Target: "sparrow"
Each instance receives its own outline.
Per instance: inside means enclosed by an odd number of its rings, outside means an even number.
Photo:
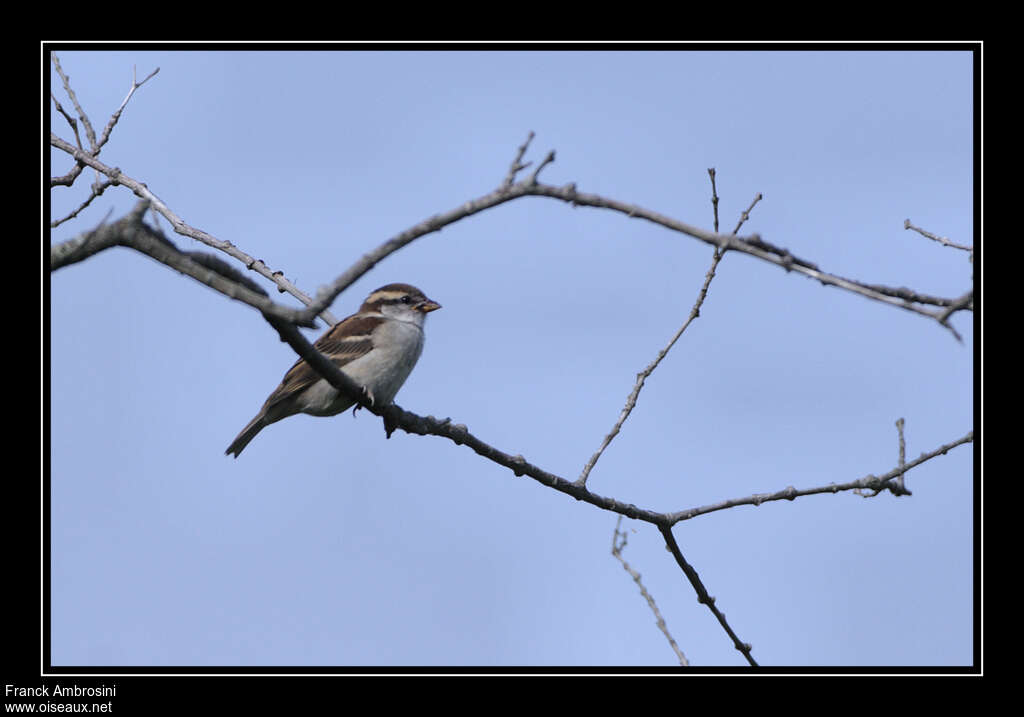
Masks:
[[[392,283],[373,291],[365,300],[358,312],[337,323],[315,342],[314,347],[333,362],[359,385],[363,386],[371,403],[380,406],[389,405],[409,375],[421,354],[424,343],[424,325],[427,314],[442,307],[415,287],[405,283]],[[242,430],[224,453],[237,457],[253,438],[266,426],[298,413],[331,417],[355,405],[353,400],[342,394],[310,367],[304,359],[299,359],[287,372],[279,385],[269,396],[258,413]]]

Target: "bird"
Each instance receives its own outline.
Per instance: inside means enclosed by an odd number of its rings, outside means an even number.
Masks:
[[[421,356],[424,343],[424,326],[427,314],[442,307],[416,287],[406,283],[390,283],[371,292],[357,312],[334,325],[314,343],[314,347],[363,388],[371,404],[377,406],[389,406]],[[236,458],[262,429],[285,418],[300,413],[316,416],[334,416],[353,406],[356,402],[336,389],[303,359],[299,359],[287,372],[279,385],[269,396],[258,413],[242,430],[224,452]]]

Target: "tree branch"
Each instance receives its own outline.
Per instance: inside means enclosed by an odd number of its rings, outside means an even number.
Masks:
[[[923,229],[913,225],[909,219],[905,219],[904,226],[904,230],[912,230],[924,236],[945,246],[969,252],[973,257],[973,247],[959,244],[948,239],[934,234]]]
[[[699,602],[707,606],[715,616],[723,628],[732,640],[736,649],[741,652],[751,666],[759,666],[751,655],[752,645],[741,641],[728,623],[723,613],[717,608],[715,598],[709,595],[696,571],[684,558],[675,539],[670,526],[660,525],[659,528],[665,540],[667,547],[686,576],[697,594]]]
[[[890,488],[889,482],[903,475],[910,470],[961,445],[974,441],[974,431],[968,431],[964,436],[920,456],[916,459],[905,464],[901,464],[880,476],[869,475],[857,480],[837,484],[835,483],[799,490],[791,486],[773,493],[756,494],[740,498],[731,499],[709,505],[672,513],[665,516],[670,525],[710,513],[741,505],[750,505],[759,506],[764,503],[781,500],[793,500],[798,497],[818,494],[865,490],[881,491]]]
[[[231,242],[219,240],[203,231],[190,226],[173,213],[170,208],[143,183],[125,175],[117,168],[108,167],[94,157],[78,149],[51,133],[50,139],[51,145],[71,154],[76,160],[97,170],[111,178],[115,183],[124,185],[130,189],[140,198],[148,201],[155,210],[170,222],[176,233],[189,237],[222,251],[241,262],[247,267],[275,283],[280,291],[289,293],[308,305],[312,300],[283,276],[282,272],[272,272],[262,260],[255,259],[236,248]],[[336,324],[336,319],[324,308],[314,313],[303,310],[295,314],[295,322],[304,326],[311,326],[317,315],[330,325]]]
[[[707,231],[639,206],[593,194],[578,192],[574,184],[557,187],[536,182],[537,173],[555,158],[551,152],[530,177],[512,185],[503,184],[493,191],[442,214],[435,215],[402,232],[363,256],[329,285],[318,291],[315,299],[311,300],[277,272],[271,272],[261,260],[256,260],[238,249],[230,242],[219,240],[200,230],[188,226],[143,184],[102,163],[51,133],[51,144],[131,189],[141,198],[151,201],[155,209],[167,219],[177,233],[190,237],[228,254],[272,281],[307,305],[304,318],[310,320],[322,313],[329,324],[334,324],[333,317],[327,318],[326,310],[337,296],[384,258],[424,235],[439,231],[445,226],[495,206],[527,196],[537,196],[557,199],[573,205],[607,209],[635,218],[640,218],[702,241],[723,251],[730,250],[753,256],[791,272],[798,273],[828,286],[835,286],[874,300],[934,319],[960,340],[960,335],[945,321],[955,310],[973,310],[973,302],[926,295],[906,288],[863,283],[820,270],[816,264],[794,256],[787,250],[765,241],[757,234],[744,237]],[[924,308],[920,305],[948,306],[952,311],[938,312]]]
[[[536,182],[536,173],[554,158],[550,152],[544,162],[531,177],[514,184],[503,183],[495,190],[443,213],[435,215],[394,236],[364,255],[329,285],[317,292],[316,299],[307,307],[307,312],[314,313],[330,305],[339,294],[386,257],[421,237],[440,230],[450,224],[501,204],[528,196],[546,197],[563,201],[575,206],[587,206],[615,211],[632,218],[639,218],[699,240],[721,250],[731,250],[746,254],[815,280],[826,286],[834,286],[870,299],[937,320],[959,340],[960,336],[942,317],[944,313],[923,308],[928,305],[973,310],[973,303],[958,304],[956,299],[932,296],[905,288],[865,283],[823,271],[814,263],[794,256],[788,250],[769,243],[756,234],[744,237],[707,231],[640,206],[592,194],[578,192],[574,183],[559,187]],[[517,159],[513,166],[525,167]]]
[[[718,264],[726,251],[715,248],[712,261],[697,299],[686,321],[648,367],[637,375],[637,380],[617,421],[598,449],[585,466],[576,484],[585,484],[589,473],[635,407],[638,396],[647,379],[693,320],[698,316]],[[638,584],[656,617],[656,623],[664,633],[683,664],[688,664],[676,645],[653,599],[640,581],[640,577],[619,554],[612,551]],[[667,530],[668,549],[672,552],[695,588],[700,588],[697,595],[708,594],[695,571],[689,566],[673,538],[669,526],[659,526],[664,536]],[[709,606],[740,650],[751,664],[756,664],[750,654],[750,646],[739,641],[711,601]],[[717,233],[719,224],[718,208],[719,200],[716,183],[716,169],[708,168],[711,185],[714,227]],[[764,197],[759,192],[739,219],[732,234],[736,234],[746,220],[755,205]],[[613,547],[619,534],[618,525],[621,521],[620,514],[613,540]],[[625,532],[621,543],[625,546]]]
[[[665,346],[645,369],[637,374],[636,380],[618,419],[597,450],[585,465],[576,483],[584,486],[590,473],[603,453],[617,435],[634,408],[640,393],[646,381],[692,322],[700,315],[700,309],[706,299],[709,286],[715,276],[717,267],[724,254],[724,250],[716,249],[710,266],[706,273],[704,282],[688,317]],[[758,193],[737,224],[734,234],[748,217],[750,212],[763,195]],[[715,210],[715,223],[717,227],[717,191],[714,185],[714,169],[709,169],[712,183],[712,200]]]
[[[451,418],[438,419],[433,416],[424,417],[405,410],[396,404],[385,406],[370,406],[360,387],[332,362],[317,351],[296,328],[268,318],[281,337],[329,383],[372,413],[383,418],[388,438],[398,427],[409,434],[438,436],[466,446],[478,454],[512,471],[515,476],[527,475],[536,481],[576,499],[606,510],[662,527],[670,527],[676,523],[735,505],[750,504],[756,505],[775,500],[792,500],[799,496],[820,493],[833,493],[860,488],[884,487],[888,481],[961,444],[973,441],[973,430],[961,438],[920,457],[879,477],[871,475],[859,480],[797,491],[792,486],[775,494],[754,495],[709,506],[670,513],[658,512],[594,493],[582,486],[532,464],[521,455],[512,455],[492,446],[470,433],[466,425],[453,423]]]
[[[665,636],[681,665],[685,667],[690,665],[688,661],[671,634],[665,621],[653,597],[648,591],[643,583],[641,574],[628,563],[623,556],[623,551],[627,543],[627,534],[626,530],[620,530],[622,518],[621,514],[617,520],[612,543],[612,554],[621,564],[626,572],[630,574],[655,617],[657,626]]]
[[[80,261],[113,246],[125,246],[145,254],[171,268],[196,280],[230,298],[250,305],[267,315],[286,321],[305,325],[302,310],[278,305],[271,301],[263,288],[216,256],[203,252],[182,252],[158,231],[142,221],[150,203],[142,201],[127,215],[113,224],[104,224],[67,241],[50,248],[50,272]]]

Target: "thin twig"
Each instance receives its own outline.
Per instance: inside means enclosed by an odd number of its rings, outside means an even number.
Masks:
[[[232,299],[244,302],[261,311],[264,315],[291,322],[300,322],[301,310],[274,304],[262,287],[217,256],[209,253],[181,251],[156,229],[141,221],[149,205],[145,201],[137,203],[130,213],[113,224],[102,223],[95,228],[77,237],[52,247],[50,251],[50,270],[54,271],[82,260],[94,254],[114,246],[126,246],[141,252],[175,270],[187,275]]]
[[[94,130],[87,114],[79,103],[77,97],[72,88],[70,82],[70,77],[65,74],[60,64],[59,58],[55,52],[51,52],[50,57],[56,71],[62,82],[63,88],[74,106],[79,118],[84,126],[87,138],[89,142],[90,150],[95,151],[98,149],[96,137]]]
[[[65,110],[54,94],[51,91],[51,98],[55,106],[55,109],[63,116],[72,129],[75,136],[77,147],[82,148],[81,139],[79,133],[77,120],[69,115]]]
[[[63,115],[73,130],[79,150],[95,158],[99,155],[102,148],[107,142],[122,113],[136,90],[159,72],[158,67],[141,81],[137,81],[135,67],[133,66],[132,84],[127,95],[108,121],[99,140],[97,138],[90,119],[80,104],[71,86],[70,77],[65,74],[56,53],[51,51],[50,57],[56,71],[61,80],[65,91],[72,102],[84,126],[89,144],[88,151],[83,147],[78,131],[78,122],[66,112],[51,92],[51,97],[58,111]],[[65,176],[51,178],[51,186],[72,186],[86,164],[79,161]],[[101,195],[110,182],[100,183],[98,176],[93,183],[91,196],[72,214],[51,224],[55,226],[75,216],[90,203],[94,197]]]
[[[106,180],[91,187],[89,196],[79,206],[64,217],[56,220],[51,221],[50,226],[54,228],[74,218],[91,204],[93,200],[101,196],[106,189],[115,184],[112,180]]]
[[[648,591],[642,581],[642,576],[623,558],[623,550],[627,543],[627,532],[620,529],[623,516],[619,515],[613,535],[612,548],[612,555],[619,560],[626,572],[630,574],[648,604],[656,619],[656,626],[662,631],[682,666],[689,666],[689,663],[670,632],[666,623],[653,597]]]
[[[124,174],[117,168],[108,167],[94,157],[74,147],[51,133],[50,141],[52,145],[70,154],[77,160],[109,176],[115,183],[124,185],[130,189],[139,197],[149,202],[155,211],[169,221],[176,233],[195,239],[207,245],[220,250],[239,261],[249,269],[256,272],[276,285],[280,291],[290,293],[307,306],[314,301],[284,277],[282,273],[272,271],[263,261],[250,256],[237,248],[231,242],[220,240],[199,229],[194,228],[187,224],[179,217],[153,192],[144,184]],[[319,316],[329,325],[333,325],[337,321],[325,306],[311,315],[305,308],[298,313],[295,320],[301,325],[307,326]]]
[[[974,441],[974,431],[970,431],[962,437],[939,447],[903,465],[899,465],[881,476],[869,475],[857,480],[837,484],[833,483],[799,490],[791,486],[773,493],[766,493],[725,500],[717,503],[668,514],[667,518],[670,525],[714,512],[731,508],[740,505],[748,505],[759,506],[765,503],[783,500],[791,501],[802,496],[850,491],[856,492],[865,490],[880,491],[888,489],[889,482],[918,466],[961,445]]]
[[[584,485],[597,462],[615,437],[635,407],[640,393],[646,381],[692,322],[699,316],[701,307],[706,299],[709,286],[715,276],[717,267],[726,251],[716,248],[712,260],[697,298],[686,320],[656,357],[644,370],[637,374],[635,383],[617,420],[596,451],[587,462],[576,482],[580,485]],[[713,205],[715,209],[715,223],[717,228],[717,207],[718,199],[715,184],[715,169],[708,169],[712,185]],[[763,196],[759,193],[741,217],[734,234],[748,217],[751,210]]]
[[[737,224],[732,233],[734,235],[738,234],[739,230],[742,226],[750,217],[750,213],[759,201],[763,200],[763,193],[758,192],[747,209],[743,211]]]
[[[712,193],[711,200],[713,207],[713,221],[715,234],[719,232],[719,218],[718,211],[719,199],[717,192],[715,180],[716,176],[716,172],[715,168],[708,168],[708,173],[711,181]]]
[[[99,149],[107,142],[114,127],[117,123],[123,111],[136,90],[143,85],[160,71],[159,67],[156,68],[140,82],[136,80],[136,69],[133,65],[132,72],[132,84],[126,96],[121,104],[108,121],[93,153],[98,154]]]
[[[965,251],[973,254],[973,247],[959,244],[948,239],[934,234],[923,229],[913,225],[909,219],[906,219],[904,225],[905,230],[913,230],[922,235],[945,246]]]
[[[905,488],[905,473],[899,472],[895,478],[876,487],[868,489],[854,489],[854,493],[865,498],[872,498],[887,490],[896,496],[907,495],[912,495],[912,492]],[[898,434],[898,467],[902,469],[905,465],[905,441],[904,432],[905,420],[901,417],[895,423]]]
[[[901,469],[905,466],[906,448],[904,432],[905,423],[904,418],[900,417],[895,423],[898,433],[898,441],[899,445],[898,456],[898,464]],[[905,474],[901,472],[895,482],[895,487],[891,488],[894,495],[911,495],[911,492],[905,488]]]
[[[535,185],[537,182],[537,178],[540,172],[549,164],[554,162],[555,158],[555,153],[552,149],[545,157],[530,176],[527,181],[530,185]]]
[[[666,356],[694,319],[699,316],[701,306],[706,298],[708,288],[715,275],[717,266],[724,254],[716,250],[695,303],[685,321],[651,362],[637,375],[634,385],[618,418],[612,428],[602,441],[600,446],[586,463],[576,483],[581,486],[585,484],[591,472],[603,453],[618,434],[634,408],[646,381]]]
[[[533,131],[531,130],[523,144],[519,147],[515,157],[511,163],[507,174],[501,185],[507,187],[514,183],[516,174],[522,170],[530,166],[532,162],[522,163],[522,159],[535,135]]]

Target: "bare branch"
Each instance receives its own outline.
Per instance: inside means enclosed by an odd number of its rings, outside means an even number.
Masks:
[[[60,64],[58,56],[55,52],[51,52],[50,56],[56,72],[61,79],[65,92],[71,101],[85,129],[87,138],[89,142],[90,149],[94,151],[98,150],[97,142],[95,133],[87,114],[79,103],[70,83],[70,77],[65,74]]]
[[[82,148],[81,139],[78,130],[78,125],[77,120],[69,115],[51,91],[51,98],[57,111],[63,116],[72,129],[75,136],[77,147]]]
[[[666,542],[667,547],[686,576],[698,596],[698,601],[709,608],[733,642],[736,649],[741,652],[751,666],[759,666],[751,654],[752,646],[740,640],[726,620],[725,615],[717,608],[714,597],[710,596],[696,571],[685,559],[675,539],[670,526],[660,525],[659,528]]]
[[[157,74],[160,70],[159,66],[156,68],[140,82],[136,81],[136,69],[133,65],[132,78],[132,84],[128,93],[118,108],[113,114],[105,127],[103,132],[94,151],[94,155],[98,153],[100,148],[107,142],[114,127],[117,123],[123,111],[136,90]]]
[[[708,288],[715,275],[716,269],[723,255],[716,250],[697,299],[688,316],[682,325],[660,351],[651,363],[637,375],[635,383],[617,420],[596,451],[587,462],[575,484],[585,485],[590,473],[605,450],[616,436],[636,405],[640,393],[646,381],[669,352],[687,328],[699,315],[701,307],[707,295]]]
[[[147,201],[161,215],[170,222],[176,233],[189,237],[226,253],[241,262],[247,267],[273,282],[280,291],[289,293],[307,305],[313,300],[283,277],[283,273],[271,271],[262,260],[255,259],[235,247],[231,242],[219,240],[203,231],[190,226],[182,220],[158,197],[144,184],[125,175],[117,168],[108,167],[94,157],[78,149],[51,133],[50,141],[52,145],[72,155],[76,160],[97,170],[111,178],[115,184],[121,184],[129,188],[139,197]],[[313,313],[303,310],[295,314],[295,322],[308,327],[318,315],[331,326],[337,321],[325,307]]]
[[[898,465],[901,470],[905,467],[906,448],[904,430],[905,423],[904,418],[900,417],[895,423],[898,433],[899,452],[898,453]],[[902,471],[896,479],[895,483],[890,489],[894,495],[911,495],[911,492],[905,488],[905,475]]]
[[[905,230],[913,230],[922,235],[945,246],[969,252],[973,255],[973,247],[968,246],[955,243],[948,239],[934,234],[913,225],[909,219],[906,219],[904,225]]]
[[[247,304],[276,319],[291,322],[302,321],[301,310],[277,305],[269,299],[264,289],[216,256],[202,252],[181,252],[157,230],[141,221],[149,205],[144,201],[138,203],[129,214],[113,224],[104,223],[80,236],[52,247],[50,253],[50,270],[55,271],[113,246],[126,246],[141,252],[173,269],[202,283],[230,298]]]
[[[973,441],[973,431],[958,439],[878,477],[871,475],[855,481],[800,490],[790,487],[777,493],[754,495],[722,502],[717,504],[669,513],[658,512],[594,493],[585,487],[541,468],[519,455],[509,454],[483,441],[470,433],[466,425],[453,423],[452,418],[438,419],[432,416],[423,417],[408,411],[395,404],[385,407],[367,406],[356,385],[332,363],[317,352],[298,331],[294,331],[297,341],[287,336],[286,341],[329,382],[375,414],[385,419],[385,428],[389,435],[399,428],[408,433],[418,435],[432,435],[448,439],[459,445],[464,445],[478,454],[510,470],[517,476],[527,475],[541,484],[596,507],[659,526],[667,526],[702,515],[738,505],[756,505],[775,500],[792,500],[799,496],[879,487],[898,475],[906,472],[960,445]]]
[[[965,309],[973,310],[973,290],[966,293],[956,300],[944,311],[939,314],[938,319],[944,326],[949,317],[957,311]]]
[[[904,482],[904,473],[900,472],[893,480],[887,482],[879,487],[867,490],[861,489],[854,489],[854,493],[863,497],[868,498],[874,497],[887,490],[895,496],[908,495],[912,495],[912,492],[905,488]],[[905,422],[903,418],[899,418],[895,423],[898,434],[898,467],[902,469],[905,465],[905,443],[904,430]]]
[[[446,212],[429,218],[393,237],[363,256],[327,287],[318,292],[315,300],[306,310],[316,312],[331,304],[334,298],[384,258],[424,235],[439,231],[445,226],[495,206],[527,196],[539,196],[561,200],[576,206],[587,206],[612,210],[634,218],[640,218],[697,239],[719,249],[741,252],[815,280],[826,286],[834,286],[870,299],[937,320],[940,314],[920,305],[951,306],[955,299],[930,296],[905,288],[863,283],[820,270],[816,264],[794,256],[787,250],[769,243],[756,234],[744,237],[707,231],[635,205],[598,195],[578,192],[573,183],[561,187],[531,182],[527,179],[509,186],[504,186]],[[941,324],[958,338],[956,331],[947,324]]]
[[[74,218],[91,204],[93,200],[101,196],[106,189],[116,184],[113,180],[108,180],[98,183],[94,183],[86,200],[82,202],[79,206],[63,218],[51,221],[50,226],[54,228]]]
[[[767,502],[782,500],[792,500],[802,496],[827,493],[835,494],[844,491],[873,490],[881,491],[889,488],[889,482],[916,467],[963,444],[973,442],[974,432],[970,431],[962,437],[922,455],[906,464],[901,465],[880,476],[869,475],[861,479],[839,484],[832,483],[827,485],[798,490],[791,486],[774,493],[757,494],[740,498],[726,500],[714,504],[672,513],[666,516],[670,525],[706,514],[740,505],[751,505],[758,506]]]
[[[555,158],[555,154],[554,150],[551,150],[533,172],[527,181],[529,184],[534,185],[537,183],[537,178],[542,169],[549,164],[554,162]]]
[[[98,140],[87,114],[79,103],[70,83],[70,79],[63,71],[56,52],[51,52],[51,59],[56,71],[60,77],[65,91],[72,102],[86,130],[87,137],[89,141],[89,153],[94,156],[98,156],[102,147],[106,144],[114,127],[135,91],[159,72],[160,68],[156,68],[140,82],[136,80],[136,69],[133,65],[131,88],[121,104],[108,121],[100,138]],[[77,133],[77,126],[65,113],[55,98],[53,99],[58,109],[68,120]]]
[[[627,543],[627,532],[620,529],[622,518],[621,514],[617,520],[612,543],[612,554],[622,565],[624,569],[632,577],[656,618],[656,625],[662,631],[682,666],[689,666],[689,663],[669,631],[666,623],[653,597],[647,590],[641,579],[641,574],[634,569],[624,558],[622,552]]]
[[[716,247],[745,253],[781,267],[788,271],[799,273],[827,285],[836,286],[868,298],[932,318],[938,318],[935,313],[919,307],[918,303],[948,306],[954,300],[924,295],[907,289],[867,284],[822,271],[814,264],[794,256],[787,251],[765,241],[755,234],[747,237],[740,237],[729,234],[715,234],[641,207],[591,194],[582,194],[575,191],[540,184],[533,187],[522,187],[523,193],[552,197],[575,204],[608,209],[643,219],[690,236]],[[516,184],[513,189],[521,187]]]
[[[614,438],[633,409],[644,383],[689,325],[699,314],[699,310],[706,298],[708,288],[718,265],[726,250],[716,248],[703,285],[690,315],[668,344],[648,367],[637,376],[637,380],[617,421],[612,430],[605,438],[598,450],[587,463],[576,483],[583,485],[597,461]],[[631,573],[655,614],[658,624],[679,656],[683,665],[688,664],[677,648],[653,600],[647,593],[638,575],[621,556],[616,554],[627,571]],[[717,234],[719,224],[718,209],[719,198],[717,193],[715,168],[709,168],[708,172],[711,183],[714,226]],[[735,645],[740,646],[748,660],[755,664],[749,653],[749,645],[739,642],[726,623],[723,616],[717,613],[712,601],[709,605],[733,639]],[[732,234],[736,234],[741,226],[749,218],[749,214],[763,195],[758,193],[747,209],[742,214]],[[675,553],[681,566],[688,565],[676,545]],[[696,586],[704,587],[693,570],[691,581]],[[667,530],[671,539],[670,527],[659,526],[663,533]],[[619,515],[616,530],[618,535],[618,524],[622,522]],[[621,544],[625,544],[625,533]]]
[[[110,168],[51,133],[50,144],[71,154],[76,160],[92,167],[130,188],[141,198],[150,200],[158,212],[168,219],[175,231],[223,251],[277,284],[282,291],[286,291],[307,304],[307,320],[322,313],[329,324],[335,321],[325,311],[338,295],[384,258],[422,236],[439,231],[445,226],[494,206],[526,196],[539,196],[557,199],[574,205],[608,209],[643,219],[695,238],[719,249],[741,252],[814,279],[825,285],[835,286],[871,299],[938,320],[939,313],[923,308],[919,304],[949,307],[957,300],[929,296],[907,289],[867,284],[824,272],[812,263],[794,256],[789,251],[764,241],[757,234],[746,237],[709,232],[642,207],[592,194],[579,193],[573,183],[558,187],[535,182],[536,174],[555,157],[551,153],[529,179],[507,186],[503,185],[488,194],[439,215],[434,215],[390,239],[363,256],[329,285],[317,292],[316,298],[312,300],[276,272],[271,272],[262,262],[247,255],[229,242],[219,240],[186,224],[143,184],[124,175],[116,168]],[[950,325],[940,322],[959,339],[959,335]],[[963,307],[971,309],[972,303]]]
[[[532,162],[522,163],[522,159],[535,135],[533,131],[531,130],[523,144],[518,148],[517,153],[510,166],[507,174],[501,185],[509,188],[514,182],[516,174],[522,170],[530,166]]]
[[[713,206],[713,222],[715,234],[719,232],[719,222],[718,209],[719,199],[717,192],[715,180],[716,176],[716,172],[715,168],[708,168],[708,173],[711,181],[712,191],[711,201]]]
[[[736,235],[741,227],[750,217],[750,213],[759,201],[763,200],[763,194],[759,192],[754,198],[748,207],[741,215],[736,226],[732,232],[733,235]]]
[[[717,267],[725,252],[716,248],[702,287],[688,317],[667,344],[644,370],[637,374],[636,380],[618,419],[597,450],[585,465],[576,483],[583,486],[597,462],[610,443],[617,435],[634,408],[640,393],[646,381],[692,322],[700,315],[700,309],[706,299],[709,286],[715,276]],[[718,196],[715,184],[715,169],[709,169],[712,186],[713,205],[715,210],[715,224],[718,224],[717,209]],[[759,192],[742,216],[734,234],[738,229],[762,196]]]

